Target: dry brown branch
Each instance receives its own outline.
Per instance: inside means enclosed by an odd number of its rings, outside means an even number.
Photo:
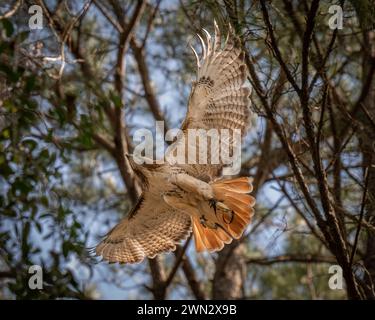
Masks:
[[[248,258],[246,261],[247,264],[252,264],[265,265],[267,266],[280,263],[304,263],[308,264],[315,263],[327,263],[331,264],[335,262],[335,259],[332,257],[327,257],[319,255],[313,255],[309,254],[305,255],[292,254],[288,255],[284,255],[268,257],[260,258]]]
[[[2,15],[0,15],[0,20],[5,19],[7,19],[13,16],[17,11],[20,7],[23,1],[21,0],[17,0],[14,4],[12,8],[4,14]]]

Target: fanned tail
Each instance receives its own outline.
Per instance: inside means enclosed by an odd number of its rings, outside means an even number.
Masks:
[[[198,217],[193,217],[193,227],[196,249],[199,252],[206,250],[211,251],[216,251],[221,250],[225,243],[230,243],[233,239],[237,239],[241,237],[247,226],[251,221],[254,211],[253,207],[255,203],[255,198],[248,194],[253,190],[251,179],[247,177],[215,181],[211,184],[216,202],[216,210],[208,206],[202,212],[206,220],[203,224]]]
[[[248,194],[253,190],[252,181],[249,177],[242,177],[235,179],[229,179],[217,181],[212,184],[215,199],[227,206],[233,213],[233,214],[228,221],[228,214],[222,216],[223,218],[224,225],[233,238],[237,239],[241,237],[245,229],[250,222],[254,212],[253,207],[255,204],[255,198]]]

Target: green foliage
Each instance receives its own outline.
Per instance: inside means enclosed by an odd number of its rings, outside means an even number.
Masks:
[[[374,1],[372,0],[350,0],[351,5],[354,7],[363,30],[370,30],[375,28],[375,8]]]
[[[2,20],[8,38],[0,42],[0,79],[4,85],[12,94],[2,101],[1,111],[0,146],[0,270],[5,270],[12,275],[8,287],[10,295],[21,299],[38,298],[42,299],[64,297],[85,298],[80,285],[75,279],[75,275],[65,267],[71,256],[84,257],[88,254],[84,250],[86,238],[82,236],[83,231],[81,225],[55,189],[55,185],[62,183],[61,160],[60,150],[52,146],[46,134],[46,139],[41,139],[38,134],[45,124],[40,115],[39,102],[33,97],[34,93],[42,84],[43,80],[16,63],[16,58],[13,51],[14,46],[27,39],[27,33],[15,34],[13,24],[8,20]],[[42,265],[44,276],[44,290],[30,290],[28,286],[28,267],[34,264]]]

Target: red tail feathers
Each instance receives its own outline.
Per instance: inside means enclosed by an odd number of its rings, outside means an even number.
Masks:
[[[230,243],[233,238],[237,239],[241,237],[245,229],[250,222],[254,212],[253,207],[255,203],[255,198],[248,194],[253,190],[250,178],[242,177],[241,178],[216,181],[211,184],[214,192],[214,197],[218,204],[217,211],[214,216],[216,221],[211,221],[217,228],[209,228],[204,226],[197,217],[193,217],[193,227],[196,249],[198,252],[206,250],[211,251],[216,251],[221,250],[225,243]]]

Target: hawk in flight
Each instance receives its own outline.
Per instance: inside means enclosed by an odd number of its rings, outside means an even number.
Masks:
[[[145,257],[152,258],[161,253],[175,250],[178,243],[189,236],[193,231],[196,249],[199,252],[206,250],[211,252],[220,250],[234,239],[240,238],[251,220],[255,199],[249,194],[252,190],[251,178],[245,177],[229,179],[222,178],[223,162],[198,164],[172,164],[168,159],[171,154],[164,155],[167,160],[163,165],[155,163],[139,165],[132,156],[127,155],[130,164],[142,183],[142,193],[132,211],[110,231],[96,248],[96,254],[111,262],[130,263],[140,263]],[[244,136],[249,122],[250,88],[243,85],[248,75],[243,53],[240,42],[230,26],[226,41],[222,44],[220,30],[215,22],[215,33],[214,38],[204,29],[205,39],[198,35],[202,45],[202,59],[192,47],[197,61],[197,79],[193,84],[189,99],[187,113],[181,129],[184,134],[190,129],[226,129],[230,131],[239,130]],[[232,147],[233,142],[230,138],[226,144]],[[176,143],[186,143],[185,140],[177,139]],[[209,148],[211,153],[220,151]]]

